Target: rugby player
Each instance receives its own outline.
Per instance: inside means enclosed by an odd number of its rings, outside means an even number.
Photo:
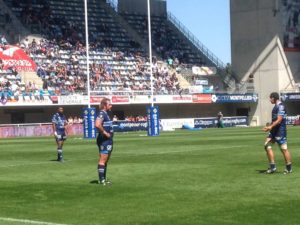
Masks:
[[[64,161],[63,156],[63,148],[64,142],[66,139],[67,138],[66,133],[67,120],[64,114],[63,115],[64,110],[63,107],[59,107],[56,113],[53,115],[52,120],[53,133],[57,144],[57,161],[62,162]]]
[[[95,122],[95,126],[98,130],[99,131],[97,139],[97,143],[99,151],[98,172],[99,180],[99,184],[105,186],[112,183],[106,179],[107,165],[107,164],[110,158],[113,148],[113,124],[108,115],[107,112],[111,110],[112,106],[109,98],[104,98],[101,100],[100,107],[100,111],[98,117],[97,117]]]
[[[269,163],[269,167],[266,173],[271,174],[276,171],[276,167],[274,153],[272,149],[272,143],[276,142],[279,146],[284,157],[286,165],[284,172],[284,174],[288,174],[292,172],[292,167],[291,156],[288,150],[287,143],[286,117],[286,111],[284,106],[279,99],[279,95],[276,91],[270,94],[270,102],[275,105],[272,110],[272,123],[264,127],[262,131],[269,132],[264,145],[267,155]]]

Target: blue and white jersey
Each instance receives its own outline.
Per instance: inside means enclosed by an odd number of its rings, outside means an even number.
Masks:
[[[113,135],[113,121],[111,121],[106,111],[102,110],[101,110],[98,115],[97,119],[103,120],[102,121],[102,125],[105,131],[111,135],[111,139]]]
[[[282,103],[283,102],[276,103],[272,110],[272,122],[276,121],[278,117],[278,116],[282,116],[283,119],[282,119],[281,123],[274,127],[271,131],[271,133],[277,136],[286,136],[286,119],[287,113],[285,107]]]
[[[52,123],[54,123],[56,127],[56,132],[61,132],[65,131],[65,126],[67,123],[66,117],[63,114],[55,113],[52,118]]]

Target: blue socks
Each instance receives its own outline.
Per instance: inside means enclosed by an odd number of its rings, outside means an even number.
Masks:
[[[59,161],[63,160],[63,150],[61,149],[57,149],[57,160]]]
[[[274,163],[270,163],[270,169],[272,170],[276,170],[276,164]]]
[[[286,164],[286,170],[290,172],[292,169],[292,164],[290,163],[288,164]]]
[[[99,180],[100,182],[105,181],[106,177],[106,166],[104,165],[99,165],[98,163],[98,170]]]

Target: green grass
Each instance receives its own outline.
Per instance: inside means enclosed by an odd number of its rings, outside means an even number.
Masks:
[[[102,187],[96,184],[98,153],[95,141],[71,137],[67,141],[64,148],[66,162],[62,164],[52,161],[56,159],[55,144],[53,138],[0,139],[0,224],[11,225],[20,225],[24,223],[2,221],[1,218],[10,218],[78,225],[192,225],[196,224],[245,225],[286,225],[299,224],[300,192],[300,172],[298,172],[300,152],[300,127],[290,127],[289,132],[289,146],[294,162],[294,173],[283,176],[284,162],[280,152],[276,146],[275,150],[279,173],[268,175],[259,173],[259,171],[267,168],[267,162],[263,146],[265,135],[259,128],[242,128],[208,129],[200,131],[180,131],[163,133],[158,137],[146,137],[144,133],[136,133],[116,134],[113,154],[108,169],[108,176],[113,182],[112,187]]]

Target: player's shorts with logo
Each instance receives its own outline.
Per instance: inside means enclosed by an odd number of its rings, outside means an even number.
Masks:
[[[65,141],[67,139],[67,135],[66,135],[65,131],[56,131],[56,133],[55,137],[57,141]]]
[[[99,150],[99,154],[110,154],[112,152],[113,148],[113,140],[111,139],[106,139],[100,136],[99,135],[97,139],[97,143]]]
[[[286,131],[284,130],[279,129],[275,131],[271,131],[268,136],[268,138],[271,138],[274,143],[275,141],[278,145],[282,145],[287,144],[287,138]]]

